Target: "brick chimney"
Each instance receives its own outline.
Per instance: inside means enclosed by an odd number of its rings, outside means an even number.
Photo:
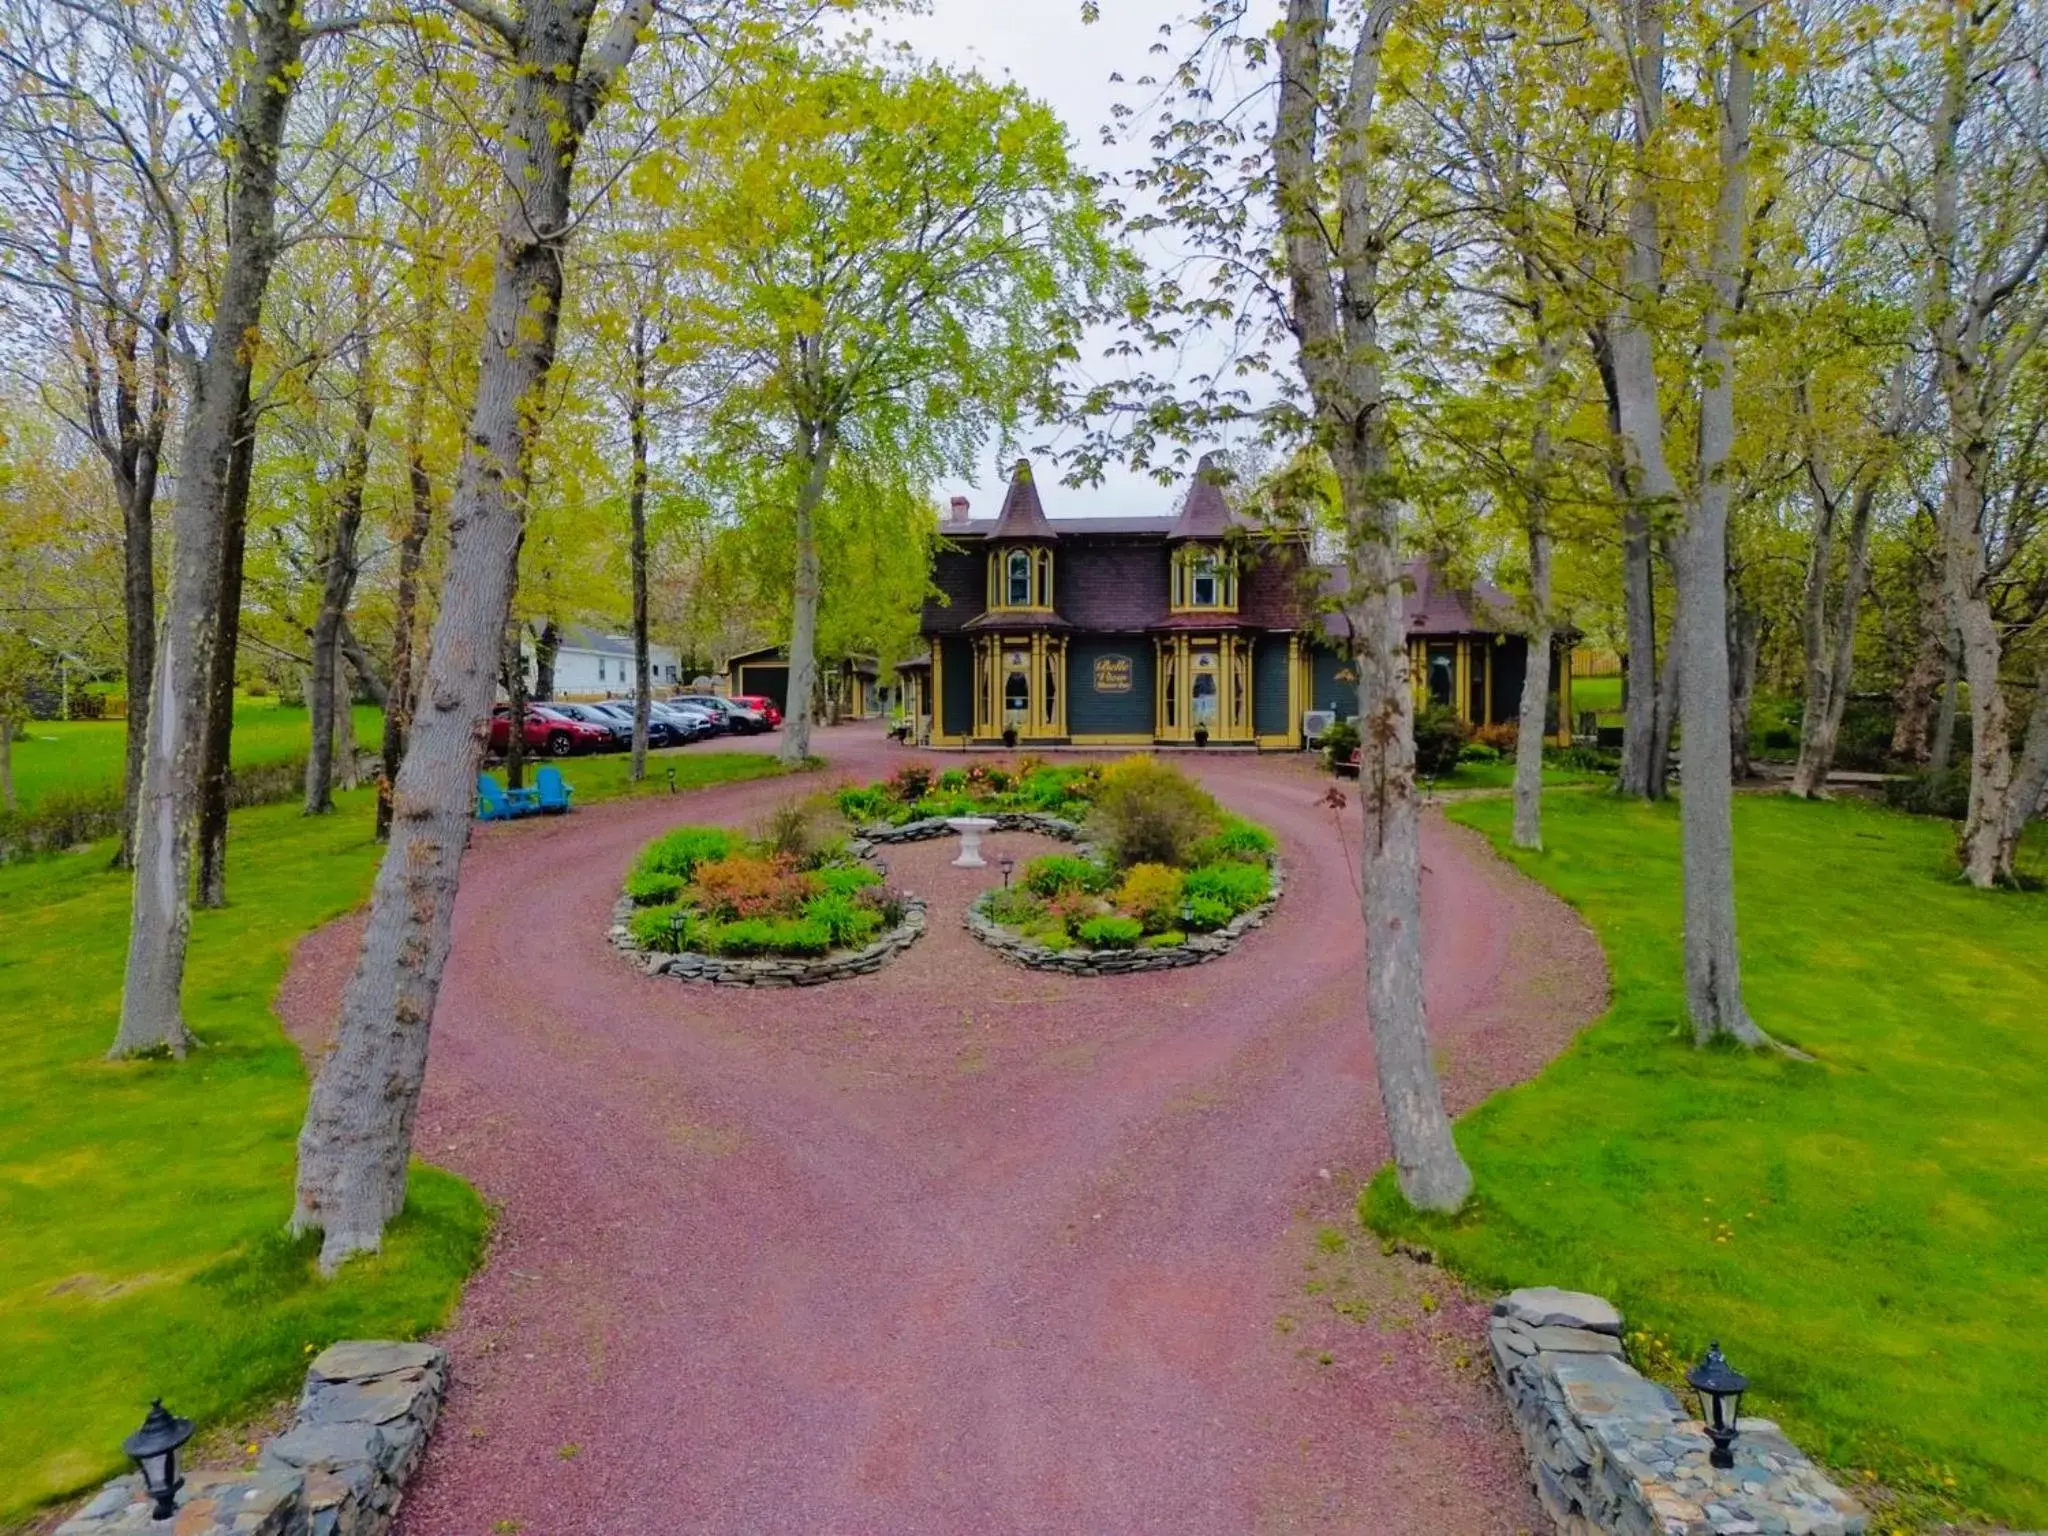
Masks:
[[[956,526],[966,524],[969,520],[970,503],[966,496],[956,495],[950,498],[948,524]]]

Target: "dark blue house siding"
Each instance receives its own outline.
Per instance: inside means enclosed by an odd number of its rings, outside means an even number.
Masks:
[[[1355,717],[1358,713],[1359,701],[1357,683],[1349,658],[1320,645],[1313,648],[1311,654],[1311,695],[1308,708],[1322,710],[1333,710],[1345,717]],[[1340,671],[1347,675],[1343,678],[1337,676]]]
[[[1521,693],[1526,670],[1527,642],[1523,637],[1511,636],[1490,647],[1491,661],[1491,684],[1489,706],[1491,719],[1496,722],[1512,722],[1518,719]]]
[[[939,641],[942,672],[941,720],[935,725],[938,734],[960,736],[970,733],[973,727],[973,661],[971,643],[962,637],[945,637]]]
[[[1257,638],[1253,654],[1253,711],[1255,732],[1262,736],[1286,734],[1291,728],[1289,697],[1289,638],[1284,635],[1268,635]]]
[[[1067,722],[1070,735],[1151,735],[1154,731],[1154,682],[1152,642],[1142,635],[1078,638],[1069,645],[1067,675],[1068,699]],[[1128,692],[1098,692],[1095,685],[1098,660],[1109,657],[1128,658],[1130,685]]]

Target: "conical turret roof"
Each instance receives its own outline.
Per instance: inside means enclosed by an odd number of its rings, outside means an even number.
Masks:
[[[1235,523],[1235,517],[1224,497],[1221,485],[1223,470],[1215,455],[1206,453],[1199,462],[1194,477],[1169,536],[1174,539],[1223,539]]]
[[[993,540],[1028,540],[1051,541],[1058,537],[1045,513],[1037,491],[1030,461],[1020,458],[1014,467],[1009,487],[994,527],[988,537]]]

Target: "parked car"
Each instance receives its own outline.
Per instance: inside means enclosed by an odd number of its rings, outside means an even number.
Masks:
[[[723,715],[670,701],[655,701],[651,707],[652,711],[658,713],[682,734],[684,741],[695,741],[724,733],[730,727]]]
[[[727,729],[734,734],[762,734],[772,728],[764,715],[723,696],[700,694],[679,695],[673,702],[723,714]]]
[[[784,718],[782,709],[769,696],[753,695],[732,695],[731,699],[733,703],[752,709],[761,714],[767,721],[771,729],[780,728]]]
[[[651,748],[659,749],[675,746],[689,739],[675,724],[655,710],[650,709],[648,728],[648,743]],[[633,702],[625,700],[612,700],[594,704],[588,707],[621,725],[626,743],[630,747],[634,718]]]
[[[612,741],[610,731],[557,712],[547,706],[531,705],[526,709],[521,736],[527,750],[559,757],[582,751],[604,750]],[[494,707],[490,731],[490,750],[502,755],[509,746],[512,714],[507,704]]]
[[[605,730],[610,738],[609,747],[614,750],[624,750],[630,748],[632,732],[630,715],[623,723],[597,706],[589,704],[556,702],[550,701],[545,707],[553,712]]]

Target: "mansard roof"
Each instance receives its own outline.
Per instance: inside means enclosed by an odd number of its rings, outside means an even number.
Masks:
[[[1015,465],[1006,497],[988,537],[999,540],[1025,540],[1054,541],[1058,536],[1046,515],[1038,494],[1030,462],[1021,458]]]

